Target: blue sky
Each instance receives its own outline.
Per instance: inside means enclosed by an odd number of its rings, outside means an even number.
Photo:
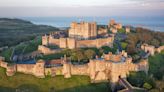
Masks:
[[[25,17],[38,17],[57,16],[164,16],[164,0],[0,0],[0,17]]]

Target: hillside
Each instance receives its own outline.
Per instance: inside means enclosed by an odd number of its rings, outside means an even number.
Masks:
[[[46,33],[48,33],[52,31],[58,31],[59,29],[57,28],[45,25],[36,25],[32,23],[29,21],[27,21],[19,19],[12,19],[4,18],[0,18],[0,47],[7,46],[12,46],[17,44],[21,42],[31,40],[35,38],[35,36],[42,35]]]

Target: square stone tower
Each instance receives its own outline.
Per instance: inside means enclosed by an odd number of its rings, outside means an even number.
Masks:
[[[78,23],[76,22],[72,22],[70,26],[69,33],[69,37],[71,37],[79,39],[86,39],[93,38],[97,37],[97,26],[96,22],[89,22],[91,23],[87,22],[82,22]]]

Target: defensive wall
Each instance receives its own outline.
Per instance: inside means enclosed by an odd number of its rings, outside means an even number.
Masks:
[[[149,52],[152,56],[156,53],[155,52],[161,53],[160,52],[164,50],[164,45],[157,48],[154,47],[156,46],[145,44],[145,43],[141,45],[141,49],[145,51],[145,52]]]
[[[5,60],[0,60],[0,66],[6,68],[6,73],[8,76],[12,76],[16,73],[14,72],[19,72],[27,74],[31,74],[35,76],[40,78],[44,78],[47,75],[55,76],[58,75],[64,75],[65,78],[69,78],[73,75],[85,75],[90,76],[91,82],[95,82],[106,81],[110,80],[112,82],[117,82],[120,75],[122,78],[126,78],[130,71],[143,71],[148,72],[149,67],[148,64],[147,60],[142,60],[138,63],[134,63],[132,62],[132,58],[127,56],[126,53],[120,53],[116,55],[109,53],[110,54],[105,54],[103,57],[105,58],[101,58],[91,59],[89,62],[89,63],[81,65],[76,65],[72,64],[65,59],[54,60],[54,63],[49,63],[50,67],[45,67],[49,65],[45,63],[48,61],[39,60],[35,63],[37,64],[9,64],[5,62],[3,61]],[[117,57],[117,59],[113,59],[116,57]]]
[[[100,48],[102,46],[112,46],[114,38],[114,36],[112,35],[108,37],[104,38],[90,39],[86,40],[88,39],[84,40],[80,40],[73,38],[61,38],[57,39],[59,38],[54,38],[54,37],[50,35],[48,36],[46,35],[42,37],[42,45],[46,45],[44,46],[51,45],[56,45],[60,47],[61,48],[68,48],[72,49],[75,48],[90,47],[95,47]]]

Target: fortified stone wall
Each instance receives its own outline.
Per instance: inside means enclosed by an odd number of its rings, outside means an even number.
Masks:
[[[9,76],[13,76],[15,74],[16,70],[16,65],[15,64],[13,65],[8,65],[6,69],[6,75]]]
[[[155,46],[150,45],[146,44],[142,44],[141,47],[141,49],[145,51],[145,52],[149,52],[152,56],[156,53],[155,52],[161,53],[160,52],[164,50],[164,46],[161,46],[157,48],[155,48]]]
[[[60,43],[59,39],[54,39],[54,38],[51,34],[49,37],[48,43],[49,41],[49,45],[59,45]]]
[[[102,46],[112,46],[114,38],[114,36],[110,36],[112,37],[102,38],[101,38],[90,40],[76,40],[73,38],[59,38],[59,39],[51,38],[48,39],[49,40],[51,39],[51,40],[52,41],[48,41],[49,43],[47,44],[53,45],[57,45],[61,48],[68,48],[72,49],[74,48],[89,47],[98,47],[98,48]],[[44,48],[45,49],[44,51],[42,46],[41,48],[41,45],[38,49],[42,50],[45,54],[46,53],[52,52],[49,50]],[[42,40],[46,40],[44,39],[43,39]],[[52,39],[53,39],[55,40],[52,40]],[[46,41],[42,41],[44,42]],[[47,52],[44,52],[45,51]]]
[[[44,72],[45,72],[44,69],[44,61],[37,61],[37,63],[35,64],[16,64],[17,68],[17,70],[16,68],[17,72],[19,72],[27,74],[32,74],[36,76],[36,77],[40,77],[41,78],[45,77]]]
[[[64,75],[65,78],[70,78],[72,74],[73,75],[86,75],[90,76],[92,82],[108,81],[109,80],[112,82],[117,82],[120,75],[122,78],[126,78],[130,71],[143,71],[148,72],[149,67],[148,64],[147,60],[143,60],[138,63],[132,63],[132,58],[126,56],[125,61],[121,61],[117,62],[109,60],[104,60],[106,59],[102,58],[91,59],[89,63],[88,64],[80,65],[73,65],[70,63],[66,61],[63,61],[63,66],[57,67],[53,66],[55,67],[46,68],[43,60],[39,60],[36,64],[20,64],[10,65],[5,69],[7,69],[6,73],[9,77],[10,76],[14,75],[15,72],[21,72],[27,74],[31,74],[35,76],[40,78],[44,78],[46,76],[44,75],[49,75],[53,76],[58,75]],[[121,54],[125,54],[123,51]],[[2,66],[2,60],[0,63]],[[125,57],[124,55],[123,57]],[[66,60],[65,58],[64,60]]]
[[[19,72],[27,74],[33,74],[33,69],[35,65],[36,64],[17,64],[17,72]]]
[[[61,66],[62,67],[57,67],[45,68],[45,75],[51,75],[53,77],[57,75],[62,75],[62,73],[63,67]]]
[[[39,52],[40,50],[42,54],[43,52],[44,55],[51,54],[55,53],[55,50],[51,50],[51,49],[45,46],[41,45],[39,45],[38,48]]]
[[[155,50],[159,53],[164,50],[164,46],[161,46]]]
[[[57,53],[61,51],[61,49],[51,49],[43,45],[39,45],[38,47],[38,51],[39,51],[45,55]]]
[[[88,69],[88,65],[86,64],[84,65],[71,65],[71,74],[74,75],[88,75],[89,73]]]
[[[81,40],[77,41],[76,46],[77,44],[77,48],[88,47],[95,47],[100,48],[102,46],[111,46],[113,42],[113,38],[111,37],[107,38],[101,38],[93,40]]]

